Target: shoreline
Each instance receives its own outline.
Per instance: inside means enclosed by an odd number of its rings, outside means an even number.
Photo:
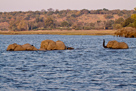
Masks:
[[[39,34],[44,35],[44,34],[47,35],[115,35],[113,34],[117,31],[115,30],[35,30],[37,31],[31,30],[33,31],[0,31],[0,35],[33,35],[37,34],[41,35]]]

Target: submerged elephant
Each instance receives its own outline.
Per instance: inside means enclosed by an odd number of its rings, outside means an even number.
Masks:
[[[31,45],[28,43],[27,43],[23,45],[19,45],[15,43],[14,44],[10,44],[7,48],[7,51],[39,51],[54,50],[67,50],[65,49],[70,50],[75,49],[71,47],[66,47],[64,43],[65,42],[63,42],[59,40],[55,42],[52,40],[45,40],[41,42],[41,46],[40,49],[38,49],[32,45]]]
[[[105,45],[105,40],[103,38],[103,47],[105,48],[118,49],[128,49],[129,48],[127,44],[124,42],[119,42],[115,40],[111,41],[110,40],[106,46]]]
[[[19,45],[15,43],[13,44],[11,44],[7,47],[7,51],[37,51],[38,49],[32,45],[31,45],[28,43],[23,45]]]
[[[46,39],[48,40],[44,40],[41,42],[41,46],[39,50],[64,50],[69,49],[70,50],[75,48],[70,47],[66,47],[64,43],[65,42],[63,42],[59,40],[55,42],[56,41],[50,40]]]

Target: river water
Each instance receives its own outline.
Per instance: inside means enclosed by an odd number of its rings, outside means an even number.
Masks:
[[[136,91],[136,38],[127,38],[108,36],[92,36],[70,35],[0,35],[0,91]],[[17,43],[21,45],[28,43],[33,44],[35,47],[40,48],[40,42],[47,39],[50,39],[55,41],[60,40],[64,42],[66,46],[73,47],[76,49],[72,50],[66,50],[44,51],[5,51],[9,44]],[[121,42],[125,42],[129,45],[130,49],[104,49],[102,45],[103,39],[105,39],[106,43],[111,40],[116,40]]]

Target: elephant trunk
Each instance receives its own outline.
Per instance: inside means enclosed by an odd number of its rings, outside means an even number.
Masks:
[[[108,47],[106,46],[105,45],[105,39],[103,39],[103,47],[106,48]]]

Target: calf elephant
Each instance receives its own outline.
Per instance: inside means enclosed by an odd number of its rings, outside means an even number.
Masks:
[[[127,44],[124,42],[119,42],[115,40],[111,41],[110,40],[106,46],[105,45],[105,40],[103,38],[103,47],[105,48],[118,49],[128,49],[129,48]]]

